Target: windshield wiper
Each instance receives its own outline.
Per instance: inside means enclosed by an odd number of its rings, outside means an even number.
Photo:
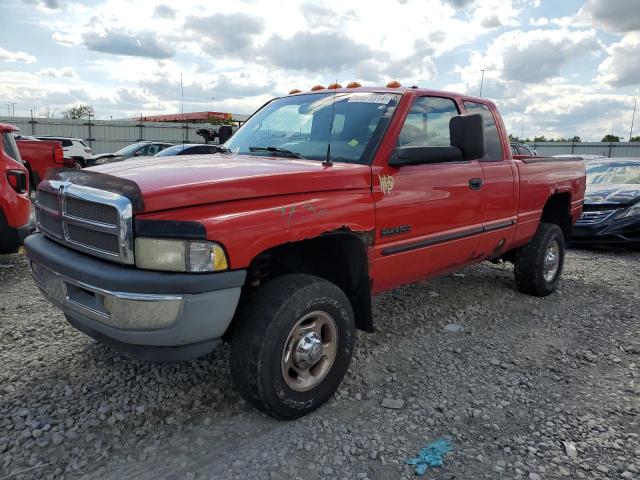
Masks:
[[[249,147],[250,152],[258,152],[263,151],[287,155],[293,157],[293,158],[304,159],[301,155],[297,153],[290,150],[277,147],[270,146],[268,147]]]

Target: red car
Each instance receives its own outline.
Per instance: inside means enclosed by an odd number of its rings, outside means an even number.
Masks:
[[[296,418],[318,407],[333,395],[349,366],[356,338],[355,329],[374,332],[371,298],[381,292],[487,260],[514,262],[516,289],[540,297],[555,292],[563,267],[565,242],[581,212],[585,185],[585,164],[578,159],[513,159],[503,122],[494,104],[486,99],[417,88],[364,88],[352,83],[346,88],[316,88],[274,99],[257,111],[215,154],[135,159],[82,170],[53,172],[38,188],[36,206],[40,231],[24,241],[37,284],[76,328],[123,352],[145,360],[180,360],[207,354],[223,339],[231,342],[230,369],[237,388],[250,404],[277,418]]]
[[[64,158],[62,147],[60,141],[46,141],[25,137],[17,137],[16,142],[22,159],[28,168],[32,187],[35,188],[44,177],[50,168],[58,168],[63,167],[74,168],[74,160]]]
[[[31,205],[29,197],[29,177],[27,168],[23,164],[13,134],[18,129],[11,125],[0,123],[0,253],[12,253],[16,251],[30,227],[30,211]]]

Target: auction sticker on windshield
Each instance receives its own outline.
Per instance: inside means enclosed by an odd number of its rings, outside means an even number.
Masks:
[[[352,95],[348,100],[348,102],[365,103],[388,104],[393,100],[394,96],[392,95],[375,95],[366,94],[362,95]]]

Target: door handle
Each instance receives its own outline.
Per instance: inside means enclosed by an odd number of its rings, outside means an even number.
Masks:
[[[483,180],[480,178],[473,178],[469,180],[469,188],[472,190],[479,190],[481,189],[483,184]]]

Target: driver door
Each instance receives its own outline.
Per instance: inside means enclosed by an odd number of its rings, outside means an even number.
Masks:
[[[418,165],[407,165],[399,167],[384,166],[373,178],[373,190],[376,212],[376,234],[374,268],[374,293],[387,290],[437,274],[457,269],[475,260],[479,241],[478,234],[482,232],[483,185],[483,173],[479,160],[450,162],[444,161]],[[450,146],[449,119],[459,114],[459,107],[452,98],[423,96],[416,98],[405,120],[397,141],[398,146]]]

